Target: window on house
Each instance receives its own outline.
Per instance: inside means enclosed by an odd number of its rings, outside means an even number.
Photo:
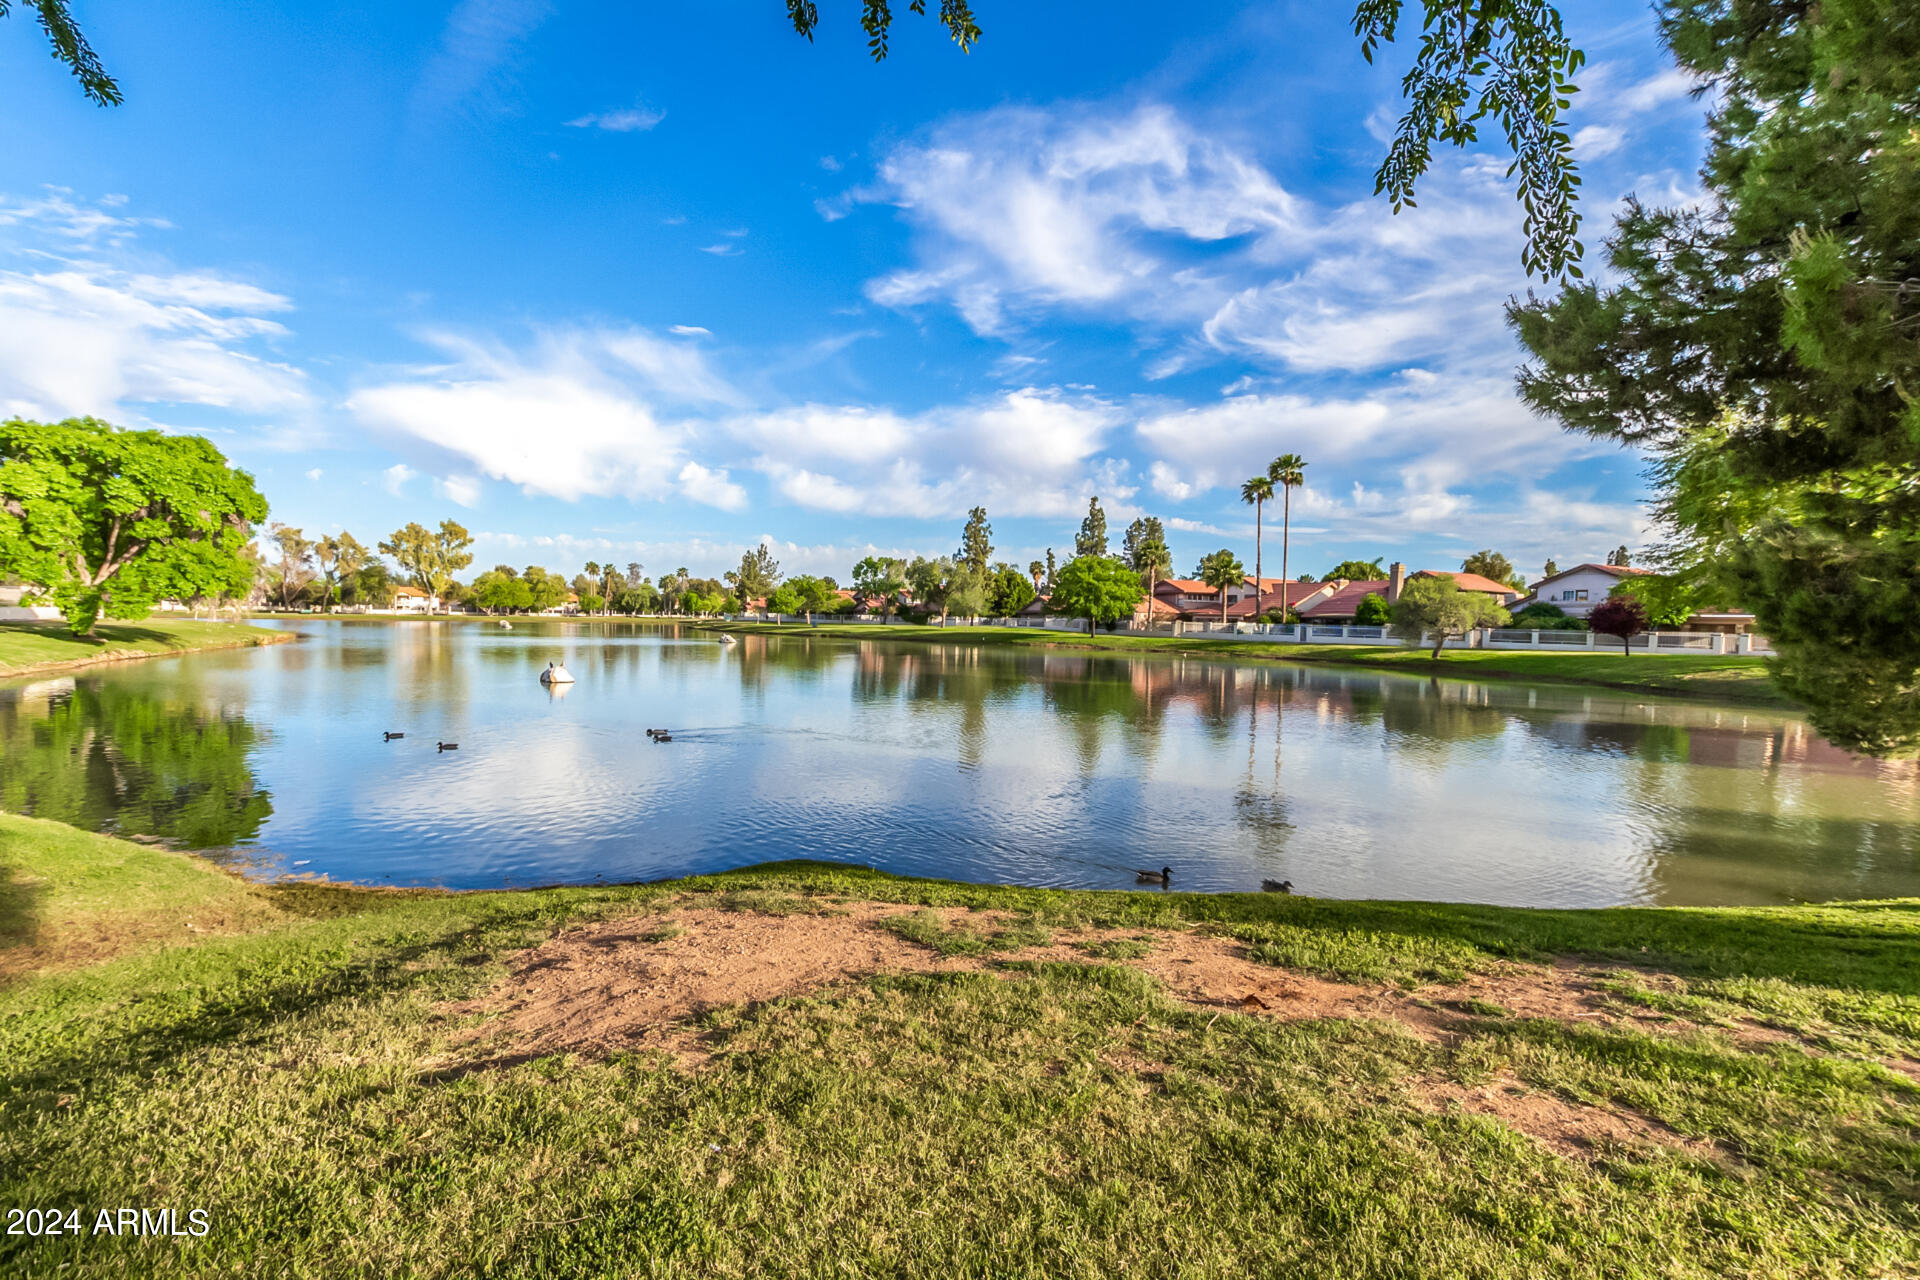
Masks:
[[[1575,601],[1584,601],[1588,600],[1588,591],[1584,589],[1579,589],[1572,594]]]

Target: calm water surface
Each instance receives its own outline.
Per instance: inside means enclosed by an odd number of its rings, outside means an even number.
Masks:
[[[123,834],[158,837],[241,861],[263,875],[312,874],[348,881],[464,887],[650,879],[788,857],[827,858],[965,880],[1082,887],[1132,887],[1132,867],[1174,866],[1177,888],[1250,889],[1271,876],[1318,896],[1471,900],[1520,905],[1733,904],[1920,894],[1920,773],[1839,753],[1789,714],[1658,701],[1577,688],[1430,680],[1350,669],[982,649],[955,645],[748,636],[729,648],[700,633],[615,623],[313,621],[288,645],[145,663],[69,678],[0,685],[0,807]],[[549,659],[563,659],[579,681],[559,696],[536,681]],[[650,744],[645,727],[671,727],[674,743]]]

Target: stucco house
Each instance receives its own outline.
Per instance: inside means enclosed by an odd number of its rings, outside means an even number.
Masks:
[[[394,588],[391,607],[394,611],[404,613],[424,613],[437,610],[442,607],[438,599],[413,585],[402,585]]]
[[[1651,573],[1648,569],[1603,564],[1585,563],[1544,578],[1532,584],[1531,592],[1514,607],[1523,608],[1532,603],[1546,603],[1558,607],[1571,617],[1585,619],[1598,604],[1606,599],[1615,586],[1624,578]]]

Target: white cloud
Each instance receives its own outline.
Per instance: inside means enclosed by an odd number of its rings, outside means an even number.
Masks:
[[[819,166],[827,172],[839,172],[843,167],[842,162],[832,155],[820,157]]]
[[[666,113],[639,105],[632,107],[584,115],[566,122],[567,127],[578,128],[595,128],[605,131],[623,133],[650,131],[664,121]]]
[[[747,505],[747,496],[743,488],[729,479],[728,472],[723,469],[711,469],[696,462],[688,461],[679,472],[677,479],[679,492],[690,500],[728,511],[740,511]]]
[[[397,497],[402,496],[405,485],[417,474],[412,468],[403,463],[397,463],[382,472],[384,486],[389,494]]]
[[[701,326],[677,324],[670,327],[669,332],[682,336],[711,336],[711,331],[707,328]]]
[[[482,490],[482,484],[479,478],[469,475],[455,475],[435,478],[434,489],[437,496],[469,508],[476,506]]]
[[[306,478],[310,481],[316,482],[321,479],[324,473],[321,468],[313,468],[308,470],[304,473]]]
[[[544,21],[551,8],[547,0],[459,0],[446,20],[437,49],[424,68],[412,96],[409,112],[416,127],[442,112],[457,109],[476,99],[485,101],[497,93],[503,69],[511,63],[523,41]]]
[[[728,242],[722,242],[702,247],[700,251],[715,256],[737,256],[743,252],[739,244]]]
[[[203,272],[132,270],[127,240],[144,221],[81,206],[63,196],[38,201],[0,203],[0,331],[0,413],[47,416],[94,413],[122,417],[128,405],[193,404],[243,411],[288,409],[308,402],[305,375],[266,353],[266,344],[287,334],[284,325],[262,313],[285,312],[291,300],[256,285]]]
[[[464,460],[483,475],[517,484],[527,491],[571,500],[586,496],[662,497],[672,492],[684,462],[684,429],[663,415],[674,406],[712,407],[739,404],[738,394],[709,368],[698,348],[635,330],[567,330],[538,333],[526,353],[444,332],[425,336],[449,358],[446,364],[409,371],[404,377],[359,389],[348,400],[348,409],[366,426],[413,436]]]

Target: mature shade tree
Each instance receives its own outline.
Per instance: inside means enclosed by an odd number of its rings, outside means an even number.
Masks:
[[[1807,705],[1813,725],[1840,746],[1882,756],[1920,751],[1920,366],[1920,148],[1913,141],[1920,96],[1920,48],[1911,4],[1670,0],[1661,7],[1661,35],[1683,69],[1712,94],[1701,206],[1667,209],[1628,203],[1607,246],[1615,285],[1583,285],[1512,307],[1509,316],[1534,359],[1520,374],[1526,401],[1572,430],[1637,446],[1652,455],[1657,511],[1670,535],[1654,557],[1661,569],[1695,573],[1754,614],[1776,652],[1770,671],[1783,689]]]
[[[804,613],[808,624],[812,626],[813,614],[831,609],[838,601],[837,589],[832,579],[806,575],[799,575],[787,580],[786,587],[791,588],[794,594],[794,607],[783,611]]]
[[[291,608],[315,577],[314,560],[314,542],[304,537],[302,529],[275,522],[269,528],[269,538],[274,544],[279,556],[274,585],[282,609]]]
[[[1130,614],[1140,601],[1144,593],[1137,575],[1128,565],[1104,554],[1078,555],[1061,568],[1055,581],[1052,602],[1056,609],[1068,615],[1087,618],[1090,636],[1098,624],[1111,624]]]
[[[551,572],[541,566],[529,565],[521,572],[520,581],[528,593],[528,603],[526,607],[536,612],[543,612],[560,607],[567,602],[570,591],[568,583],[559,574]]]
[[[926,558],[917,556],[908,566],[905,572],[905,581],[921,611],[925,613],[938,612],[944,624],[948,609],[948,598],[955,566],[947,557]]]
[[[1108,554],[1108,540],[1106,516],[1097,496],[1090,498],[1088,513],[1082,522],[1075,543],[1075,557]]]
[[[1290,496],[1293,488],[1304,485],[1304,469],[1308,465],[1298,454],[1288,453],[1275,458],[1269,465],[1268,476],[1273,483],[1281,488],[1283,499],[1282,619],[1291,620],[1290,589],[1288,583],[1288,570],[1290,543]]]
[[[384,562],[377,559],[372,559],[351,578],[354,604],[364,604],[370,607],[383,608],[390,606],[393,598],[394,586],[390,569]]]
[[[1273,498],[1275,490],[1275,480],[1269,476],[1261,475],[1246,480],[1241,487],[1241,500],[1246,504],[1256,506],[1256,520],[1255,616],[1262,612],[1263,596],[1263,557],[1262,546],[1263,536],[1262,515],[1264,502]],[[1283,581],[1286,576],[1286,570],[1283,562]],[[1285,588],[1283,584],[1283,601]]]
[[[994,617],[1013,617],[1037,598],[1038,574],[1032,582],[1013,565],[1001,564],[990,579],[988,612]]]
[[[343,531],[339,534],[324,536],[315,543],[315,557],[325,581],[325,593],[324,602],[329,609],[337,602],[337,588],[339,583],[350,580],[368,563],[370,557],[366,548],[350,533]]]
[[[1354,624],[1365,626],[1383,626],[1391,621],[1391,607],[1382,595],[1374,592],[1367,592],[1355,608]]]
[[[1611,596],[1594,607],[1587,617],[1588,627],[1594,632],[1616,637],[1621,641],[1623,654],[1630,653],[1629,643],[1631,638],[1648,630],[1648,616],[1645,606],[1632,595]]]
[[[1322,583],[1339,579],[1350,581],[1371,581],[1383,579],[1387,576],[1381,560],[1363,561],[1348,559],[1335,566],[1321,577]]]
[[[961,545],[955,556],[956,563],[967,565],[984,580],[989,571],[993,547],[991,541],[992,530],[984,507],[976,506],[970,510],[969,517],[964,529]]]
[[[1653,628],[1680,628],[1697,613],[1712,606],[1711,598],[1698,582],[1686,575],[1649,573],[1625,577],[1610,590],[1609,597],[1630,597],[1642,605],[1647,626]]]
[[[976,620],[987,612],[991,596],[991,578],[988,572],[976,569],[970,564],[963,562],[954,566],[950,574],[943,599],[942,614],[943,623],[949,613],[971,618]]]
[[[1446,640],[1464,636],[1478,628],[1506,625],[1511,619],[1508,611],[1484,593],[1462,590],[1450,575],[1409,579],[1391,608],[1390,632],[1409,644],[1419,644],[1424,636],[1433,644],[1433,657],[1440,658]]]
[[[879,556],[868,556],[854,566],[852,577],[854,588],[861,596],[880,600],[883,610],[883,621],[890,620],[898,595],[906,589],[906,563],[898,558]]]
[[[579,595],[579,603],[581,610],[592,615],[602,612],[606,603],[603,597],[592,593]]]
[[[98,617],[140,618],[159,597],[184,599],[246,594],[254,569],[244,553],[254,524],[266,517],[267,505],[247,473],[237,470],[204,438],[168,436],[156,431],[124,431],[90,417],[46,424],[16,419],[0,422],[0,573],[11,573],[47,591],[75,634],[93,635]]]
[[[1207,585],[1218,590],[1220,594],[1220,621],[1225,621],[1228,604],[1228,588],[1244,583],[1245,573],[1243,563],[1227,549],[1221,549],[1203,558],[1196,567],[1195,576]]]
[[[452,584],[455,573],[471,564],[473,557],[469,549],[473,539],[466,529],[452,520],[443,520],[434,532],[415,522],[411,522],[378,544],[378,551],[393,558],[414,585],[429,596],[428,611]]]

